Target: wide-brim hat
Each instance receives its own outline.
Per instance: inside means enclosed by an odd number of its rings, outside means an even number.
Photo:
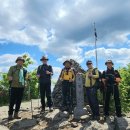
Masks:
[[[64,61],[63,65],[65,66],[66,63],[69,63],[71,66],[72,64],[69,60],[65,60],[67,61]]]
[[[111,63],[113,65],[115,64],[111,61],[113,60],[107,60],[105,63],[106,66],[108,64],[106,63]]]
[[[17,62],[21,60],[21,62],[22,60],[24,64],[25,61],[23,57],[18,57],[15,62],[17,63]]]
[[[46,57],[44,56],[39,60],[41,61],[46,60],[50,60]]]

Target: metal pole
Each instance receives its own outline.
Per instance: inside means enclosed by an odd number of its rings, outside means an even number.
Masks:
[[[96,68],[98,68],[98,63],[97,50],[97,35],[96,31],[95,22],[94,23],[94,31],[95,43],[95,50],[96,62]]]

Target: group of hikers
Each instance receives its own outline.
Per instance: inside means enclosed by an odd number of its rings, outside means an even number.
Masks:
[[[120,81],[121,83],[121,78],[119,72],[113,68],[114,63],[110,60],[107,60],[105,64],[107,68],[102,74],[98,69],[93,67],[93,65],[92,61],[88,60],[86,63],[87,69],[86,73],[82,74],[85,79],[85,85],[84,83],[85,88],[85,92],[87,96],[88,102],[92,112],[92,119],[97,120],[101,119],[100,118],[99,107],[99,102],[97,96],[97,89],[101,87],[102,85],[105,94],[104,95],[104,116],[107,117],[109,116],[109,111],[110,97],[113,96],[115,101],[116,114],[117,118],[122,116],[121,111],[121,106],[119,92],[119,88],[118,88]],[[9,71],[8,72],[8,77],[10,85],[9,104],[8,119],[11,120],[15,118],[15,119],[19,119],[22,118],[18,115],[20,108],[21,103],[23,96],[25,85],[25,81],[28,80],[27,75],[27,71],[23,66],[23,65],[25,61],[22,57],[18,57],[16,60],[16,65],[10,67]],[[51,65],[48,65],[48,60],[50,60],[46,57],[44,56],[40,59],[42,63],[43,64],[39,66],[37,70],[37,77],[39,80],[39,86],[41,101],[41,112],[44,113],[46,105],[45,98],[47,98],[47,105],[49,108],[49,112],[53,112],[53,101],[51,95],[51,78],[53,74],[53,70]],[[72,68],[72,64],[70,60],[67,60],[63,62],[64,67],[61,71],[59,78],[62,83],[62,89],[61,87],[62,93],[62,108],[61,110],[65,111],[69,111],[70,108],[72,103],[72,99],[71,95],[72,93],[71,88],[72,88],[76,78],[76,73],[74,69]],[[81,72],[77,72],[79,73],[81,74]],[[15,105],[15,110],[14,108]]]

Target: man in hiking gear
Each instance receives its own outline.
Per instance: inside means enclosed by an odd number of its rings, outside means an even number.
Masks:
[[[109,60],[107,61],[106,61],[105,65],[107,66],[107,70],[103,71],[102,80],[104,84],[105,88],[105,99],[104,114],[105,116],[109,116],[109,104],[111,95],[114,96],[116,111],[116,115],[119,117],[123,116],[121,114],[121,105],[119,95],[119,90],[118,86],[121,81],[121,77],[118,71],[116,70],[114,70],[113,65],[114,65],[112,61],[113,60]]]
[[[60,79],[62,82],[62,101],[63,99],[62,104],[62,109],[64,110],[71,111],[68,109],[70,109],[72,105],[72,100],[73,100],[72,98],[73,90],[72,86],[73,88],[73,83],[75,79],[75,76],[74,71],[71,67],[72,63],[68,60],[67,60],[62,64],[65,66],[62,70],[60,75]]]
[[[47,99],[47,104],[49,108],[49,111],[53,111],[52,105],[51,92],[51,78],[53,74],[52,66],[47,64],[47,61],[50,60],[46,57],[44,56],[39,60],[41,60],[43,64],[38,67],[37,72],[37,76],[39,79],[39,86],[41,98],[42,110],[43,113],[45,110],[45,105],[46,107],[45,102],[45,94]]]
[[[92,62],[93,61],[88,60],[86,63],[86,64],[88,68],[88,69],[85,75],[85,84],[88,101],[92,112],[92,119],[94,119],[98,120],[100,118],[99,115],[99,105],[97,97],[97,88],[95,87],[96,81],[99,77],[99,74],[98,69],[94,69]]]
[[[20,107],[23,96],[23,95],[25,84],[26,77],[27,73],[27,69],[26,71],[24,67],[23,69],[23,64],[25,61],[22,57],[18,57],[16,60],[16,64],[15,66],[11,66],[8,72],[8,77],[10,85],[10,89],[9,96],[10,99],[9,104],[9,109],[8,113],[9,115],[8,119],[10,120],[13,119],[13,116],[14,106],[15,104],[15,109],[14,118],[18,119],[20,119],[20,116],[19,118],[18,114]]]

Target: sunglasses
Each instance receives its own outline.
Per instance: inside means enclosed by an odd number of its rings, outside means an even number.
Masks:
[[[89,63],[86,65],[91,65],[93,63]]]

